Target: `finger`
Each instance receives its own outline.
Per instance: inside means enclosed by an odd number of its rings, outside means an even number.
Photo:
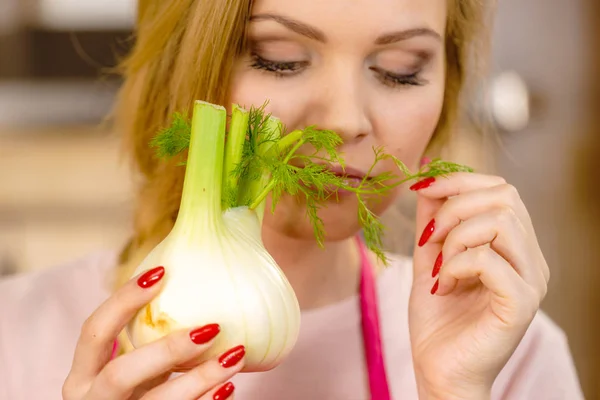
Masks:
[[[244,346],[237,346],[226,352],[217,359],[212,359],[184,374],[157,387],[147,393],[142,399],[146,400],[171,399],[197,399],[211,391],[217,393],[221,396],[230,395],[233,390],[233,385],[228,385],[220,386],[243,368],[245,351]],[[219,388],[213,389],[213,388],[219,385]],[[228,397],[220,397],[224,399]]]
[[[505,183],[504,179],[488,175],[458,172],[450,174],[444,177],[427,178],[411,186],[411,190],[418,191],[416,221],[416,236],[415,241],[417,245],[414,252],[414,275],[415,279],[421,278],[425,280],[430,273],[430,268],[442,248],[439,243],[433,243],[428,240],[437,229],[437,222],[435,216],[449,197],[473,190],[491,187]]]
[[[416,191],[422,196],[439,199],[458,195],[472,191],[506,184],[506,180],[502,177],[490,175],[464,172],[455,172],[442,177],[428,178],[422,180],[411,186],[411,190]]]
[[[416,218],[416,231],[413,268],[414,268],[414,279],[428,279],[430,269],[429,269],[438,253],[441,251],[441,243],[426,243],[428,233],[434,231],[434,216],[444,203],[444,200],[434,199],[419,196],[417,197]]]
[[[437,282],[437,289],[434,294],[444,296],[453,292],[460,280],[478,279],[495,297],[494,304],[503,308],[494,310],[499,315],[520,315],[519,320],[528,321],[537,312],[541,299],[537,292],[523,280],[506,260],[490,248],[485,246],[480,246],[461,253],[449,260],[442,269]]]
[[[507,206],[513,209],[530,235],[530,242],[533,241],[539,258],[544,258],[537,242],[535,231],[529,214],[517,190],[513,185],[507,184],[502,177],[468,173],[456,173],[423,186],[419,191],[419,196],[433,199],[450,197],[435,216],[432,216],[428,226],[422,232],[419,240],[422,246],[429,241],[439,241],[452,229],[462,221],[466,220],[474,215],[488,211],[492,208],[503,206]],[[545,261],[541,266],[541,270],[547,283],[550,277],[550,271]]]
[[[491,248],[508,262],[523,279],[527,283],[541,293],[545,291],[547,281],[544,276],[539,261],[531,253],[528,235],[520,220],[516,216],[513,210],[507,207],[502,207],[487,213],[477,215],[465,221],[453,229],[447,236],[443,245],[441,259],[449,260],[468,249],[490,244]]]
[[[89,393],[90,399],[121,399],[128,398],[137,387],[145,382],[169,371],[182,364],[199,356],[211,346],[220,329],[217,324],[210,324],[190,331],[178,331],[164,337],[139,348],[110,362],[99,374],[93,383]]]
[[[113,342],[119,333],[140,308],[149,302],[159,293],[164,272],[164,267],[157,267],[140,274],[128,282],[103,303],[83,324],[79,340],[76,347],[70,377],[72,379],[93,379],[109,360],[112,353]]]
[[[439,241],[446,237],[449,232],[463,221],[467,220],[477,215],[488,212],[495,209],[507,207],[512,209],[523,225],[529,234],[534,235],[533,229],[529,215],[516,189],[511,185],[505,184],[479,190],[474,190],[448,199],[437,213],[435,217],[436,223],[435,230],[432,234],[429,240],[435,241]]]
[[[232,382],[226,382],[226,383],[212,390],[200,398],[199,400],[234,400],[234,395],[235,387]]]

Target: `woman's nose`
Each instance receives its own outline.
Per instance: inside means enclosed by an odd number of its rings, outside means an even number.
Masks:
[[[346,144],[359,141],[371,134],[372,126],[368,111],[368,103],[358,73],[338,68],[337,70],[333,70],[315,92],[317,106],[313,121],[319,128],[332,130],[338,133]]]

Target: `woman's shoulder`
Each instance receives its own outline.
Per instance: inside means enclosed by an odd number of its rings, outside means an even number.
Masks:
[[[44,398],[59,398],[61,386],[69,370],[78,336],[83,322],[110,294],[110,271],[115,267],[117,259],[115,252],[99,252],[75,260],[65,264],[38,271],[11,276],[0,281],[0,386],[10,394],[19,394],[17,398],[33,398],[42,394],[52,394]],[[20,397],[26,393],[32,397]],[[0,399],[4,394],[0,389]]]

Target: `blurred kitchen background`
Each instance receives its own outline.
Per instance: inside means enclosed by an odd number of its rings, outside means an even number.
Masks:
[[[135,16],[135,0],[0,0],[0,276],[47,268],[97,250],[119,248],[128,236],[130,225],[131,180],[125,164],[119,158],[119,132],[111,132],[101,121],[110,108],[120,81],[107,70],[128,50]],[[543,250],[552,269],[550,291],[543,307],[567,333],[587,399],[600,399],[600,209],[600,188],[598,155],[600,151],[600,0],[501,0],[494,29],[492,72],[482,104],[489,105],[497,133],[491,142],[496,156],[484,159],[472,150],[473,139],[466,136],[456,147],[461,161],[470,160],[508,178],[520,191],[534,221]]]

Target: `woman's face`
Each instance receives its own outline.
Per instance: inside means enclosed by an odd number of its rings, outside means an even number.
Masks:
[[[345,143],[340,148],[347,166],[354,169],[353,175],[366,174],[374,160],[373,147],[384,147],[385,151],[399,158],[411,169],[416,168],[437,124],[442,109],[445,81],[444,36],[447,10],[446,0],[259,0],[254,3],[249,30],[248,52],[240,59],[234,75],[231,101],[245,107],[260,106],[268,99],[267,111],[280,118],[288,130],[314,125],[322,129],[330,129],[339,133]],[[351,195],[331,199],[319,214],[324,222],[327,240],[340,240],[354,235],[359,229],[356,198]],[[282,198],[274,215],[265,213],[265,226],[288,236],[314,238],[312,228],[305,216],[305,207],[296,199]],[[397,190],[382,200],[369,205],[379,215],[392,203],[398,194]],[[373,174],[395,170],[390,163],[379,162]]]

